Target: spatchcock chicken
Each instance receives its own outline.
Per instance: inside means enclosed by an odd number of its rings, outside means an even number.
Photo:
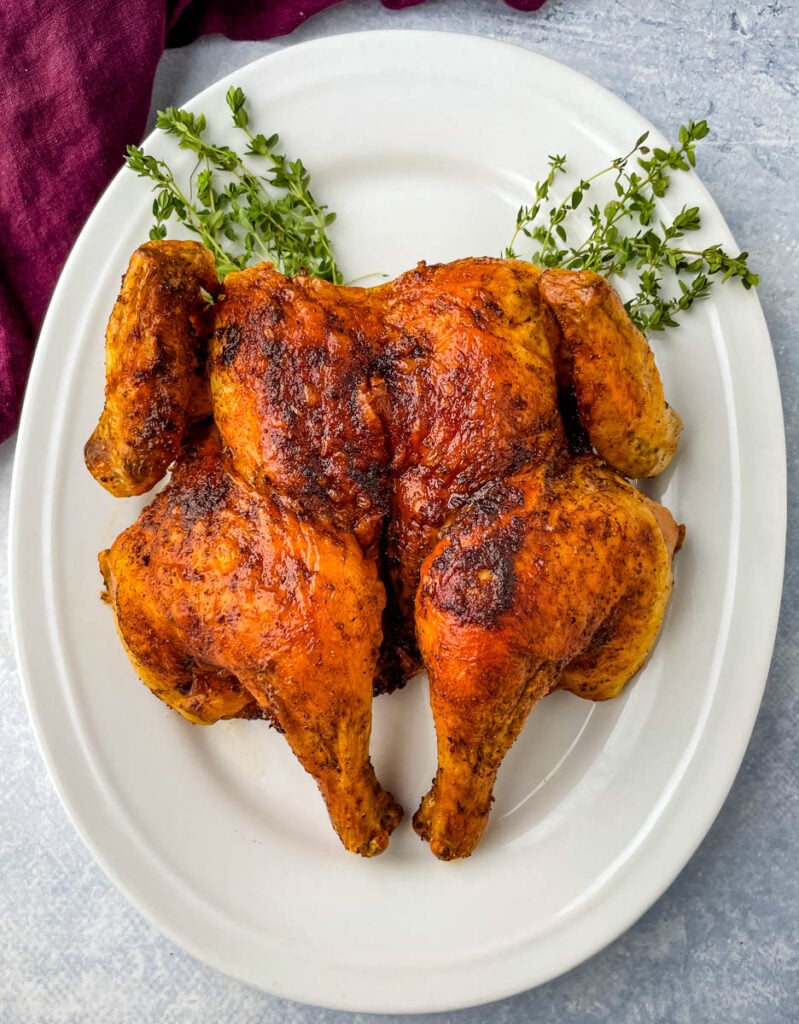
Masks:
[[[438,746],[438,772],[412,821],[416,831],[444,861],[471,855],[487,824],[497,772],[535,702],[558,687],[595,701],[615,696],[644,663],[660,628],[672,585],[672,559],[684,535],[668,511],[636,490],[628,480],[659,474],[675,453],[682,423],[666,402],[651,350],[608,283],[594,273],[538,269],[522,261],[476,258],[414,269],[377,288],[342,287],[309,277],[286,278],[267,263],[217,280],[211,256],[198,242],[164,241],[145,244],[133,255],[106,333],[106,406],[84,452],[90,473],[115,496],[142,495],[171,470],[169,483],[99,559],[119,635],[139,676],[153,692],[191,722],[208,724],[227,717],[264,718],[281,732],[320,790],[344,847],[368,857],[384,850],[403,811],[378,781],[369,758],[372,694],[391,691],[426,666]]]

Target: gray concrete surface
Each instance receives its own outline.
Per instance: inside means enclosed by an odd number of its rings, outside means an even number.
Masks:
[[[799,702],[797,698],[799,586],[797,479],[799,408],[799,310],[797,260],[799,153],[799,6],[793,0],[677,3],[666,0],[551,0],[539,14],[516,13],[497,0],[432,0],[401,13],[387,11],[374,0],[349,0],[312,19],[289,40],[235,44],[215,36],[163,57],[153,104],[179,103],[224,74],[291,41],[368,28],[410,27],[461,30],[514,42],[568,63],[622,96],[667,134],[688,117],[710,117],[715,134],[703,147],[699,170],[740,243],[748,248],[762,276],[760,295],[770,329],[782,388],[788,446],[789,502],[788,555],[781,620],[766,695],[744,763],[719,818],[692,860],[658,903],[630,930],[596,957],[543,987],[489,1006],[417,1019],[458,1024],[704,1024],[795,1024],[799,1019]],[[0,1018],[6,1024],[184,1024],[352,1024],[380,1018],[321,1010],[262,995],[199,964],[156,932],[108,881],[73,830],[53,790],[30,729],[15,666],[10,634],[6,560],[0,557]],[[6,536],[14,440],[0,447],[0,531]]]

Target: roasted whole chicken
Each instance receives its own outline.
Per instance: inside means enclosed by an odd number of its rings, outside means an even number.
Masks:
[[[84,453],[92,475],[116,496],[146,493],[172,468],[169,483],[99,560],[119,634],[137,672],[154,693],[192,722],[208,724],[225,717],[263,717],[279,730],[318,785],[344,847],[367,856],[382,852],[403,812],[375,777],[369,756],[372,694],[392,690],[426,666],[438,742],[438,771],[412,822],[439,859],[469,856],[486,827],[497,771],[535,702],[558,687],[596,701],[615,696],[642,666],[657,636],[672,586],[672,559],[684,535],[667,510],[641,494],[627,480],[660,473],[675,452],[682,423],[665,399],[651,350],[608,283],[594,273],[539,269],[519,261],[479,258],[417,268],[376,288],[342,287],[309,277],[286,278],[267,263],[217,280],[211,256],[198,242],[150,242],[134,253],[108,326],[106,407]]]

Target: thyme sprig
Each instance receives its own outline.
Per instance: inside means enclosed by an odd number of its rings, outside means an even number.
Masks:
[[[658,217],[658,202],[668,193],[673,173],[694,168],[696,144],[710,132],[706,120],[681,125],[678,144],[667,149],[647,147],[648,132],[641,135],[629,151],[589,177],[581,179],[559,203],[551,197],[560,175],[567,172],[566,156],[549,156],[549,174],[534,185],[534,201],[518,210],[514,233],[503,255],[516,259],[522,237],[534,243],[529,259],[540,266],[592,270],[607,277],[632,277],[638,291],[625,305],[634,322],[645,332],[677,326],[678,316],[710,293],[713,276],[738,279],[747,290],[760,282],[748,266],[748,253],[728,254],[721,245],[689,248],[682,239],[701,228],[700,208],[684,206],[670,221]],[[247,140],[243,157],[232,148],[208,141],[206,116],[171,107],[157,114],[157,126],[198,157],[186,189],[180,185],[166,161],[145,153],[141,147],[128,146],[126,163],[136,174],[153,182],[155,223],[150,232],[151,239],[163,239],[172,217],[190,229],[213,253],[220,278],[260,260],[270,260],[286,275],[305,273],[338,283],[343,281],[327,232],[336,215],[315,200],[310,189],[310,174],[300,159],[291,160],[278,150],[279,137],[251,131],[244,92],[232,86],[225,97],[234,124]],[[588,210],[590,230],[586,233],[577,213],[596,181],[611,176],[612,195],[602,206],[596,201]],[[267,162],[264,174],[250,169],[252,160]]]
[[[317,202],[310,191],[310,174],[300,159],[291,160],[278,150],[279,135],[254,134],[250,129],[245,95],[239,87],[231,87],[225,96],[234,124],[246,137],[245,157],[267,162],[265,173],[256,173],[233,148],[208,141],[206,116],[173,107],[158,112],[156,126],[177,139],[179,147],[194,152],[198,157],[187,188],[181,187],[167,163],[134,146],[128,146],[126,163],[136,174],[153,182],[155,195],[152,208],[155,221],[149,236],[154,240],[166,238],[168,221],[173,217],[194,232],[213,254],[220,277],[262,260],[270,260],[286,275],[304,273],[338,283],[343,282],[327,232],[336,215]]]
[[[640,136],[630,151],[590,177],[581,179],[562,201],[550,206],[550,196],[559,175],[566,172],[566,156],[549,156],[549,175],[534,185],[535,200],[518,211],[514,234],[503,255],[518,259],[516,248],[521,235],[538,245],[529,259],[540,266],[592,270],[607,277],[634,274],[638,292],[625,304],[632,319],[643,331],[658,331],[677,326],[677,317],[710,292],[712,275],[719,275],[723,281],[738,277],[745,289],[758,285],[759,277],[748,268],[748,252],[731,255],[718,244],[703,248],[688,248],[680,243],[684,236],[701,228],[700,208],[684,206],[674,218],[666,222],[658,217],[658,201],[668,192],[673,171],[687,172],[696,165],[695,144],[707,136],[709,130],[706,120],[681,125],[678,145],[667,149],[647,147],[648,131]],[[613,196],[602,206],[595,202],[589,210],[590,232],[581,240],[573,241],[579,226],[572,214],[580,207],[596,180],[612,174]],[[672,285],[668,294],[664,284]]]

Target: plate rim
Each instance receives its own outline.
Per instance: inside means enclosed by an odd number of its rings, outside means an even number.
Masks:
[[[703,800],[702,822],[687,843],[683,841],[680,855],[671,858],[673,870],[661,875],[657,884],[626,903],[626,908],[590,947],[579,949],[557,969],[530,983],[520,978],[515,986],[505,983],[479,997],[460,1002],[450,999],[409,1001],[407,1008],[387,1007],[372,999],[319,1000],[286,988],[263,987],[275,995],[331,1008],[383,1013],[424,1012],[462,1008],[509,996],[550,980],[592,956],[628,929],[666,890],[692,856],[716,818],[737,775],[751,735],[767,679],[778,622],[784,566],[787,519],[787,470],[782,406],[779,400],[758,425],[778,450],[771,449],[772,493],[779,500],[771,510],[771,548],[768,566],[779,575],[777,585],[769,588],[770,607],[760,623],[756,679],[746,721],[748,727],[738,733],[734,754],[727,759],[732,766],[721,785],[716,785],[713,800]],[[22,610],[25,600],[25,517],[20,496],[30,484],[29,464],[36,466],[36,398],[46,383],[48,353],[53,344],[39,344],[35,353],[21,418],[11,484],[9,523],[9,583],[12,635],[29,718],[53,784],[72,823],[97,862],[126,897],[158,930],[198,959],[251,985],[256,982],[189,943],[184,935],[173,932],[131,888],[115,865],[110,863],[83,820],[74,795],[69,793],[60,775],[55,754],[38,707],[30,638],[26,638]],[[631,117],[649,124],[638,111],[590,77],[536,51],[487,37],[454,32],[405,29],[390,29],[326,36],[286,46],[237,69],[200,91],[184,106],[195,107],[212,91],[221,90],[244,72],[264,64],[297,59],[298,53],[350,45],[368,35],[406,44],[424,38],[444,46],[458,43],[487,49],[506,48],[527,57],[532,65],[557,67],[557,73],[588,87]],[[112,180],[84,226],[64,266],[40,334],[43,339],[52,335],[52,324],[80,257],[81,242],[102,219],[106,204],[127,172],[123,168]],[[762,351],[765,374],[759,385],[779,398],[779,385],[773,348],[757,294],[753,311],[762,324],[763,337],[770,342]],[[715,202],[700,179],[694,176],[693,184],[715,209]],[[740,599],[740,580],[735,581],[733,605]],[[146,146],[152,141],[153,133],[142,143]]]

